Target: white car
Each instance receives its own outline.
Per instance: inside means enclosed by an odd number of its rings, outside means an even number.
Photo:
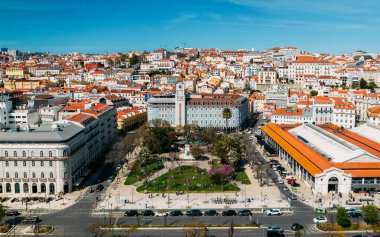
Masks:
[[[323,216],[318,216],[314,218],[313,217],[313,222],[317,224],[320,223],[324,223],[328,222],[327,219],[327,217]]]
[[[157,211],[155,214],[155,216],[164,217],[162,216],[166,216],[169,214],[167,212],[163,211]]]
[[[266,211],[266,215],[270,216],[275,215],[281,215],[283,214],[281,210],[279,209],[269,209],[267,210]]]

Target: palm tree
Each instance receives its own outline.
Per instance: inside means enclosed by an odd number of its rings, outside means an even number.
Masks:
[[[232,113],[230,109],[231,108],[224,108],[222,114],[222,116],[225,120],[226,118],[226,130],[228,127],[228,118],[229,120],[232,116]]]

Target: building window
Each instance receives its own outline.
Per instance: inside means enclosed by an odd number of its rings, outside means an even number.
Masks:
[[[44,165],[44,161],[41,161],[40,164],[41,167],[45,166]]]
[[[8,167],[9,166],[9,162],[7,161],[5,161],[5,166]]]
[[[40,157],[43,157],[43,151],[40,151]]]
[[[26,161],[23,161],[23,166],[26,167]]]
[[[6,178],[9,178],[9,172],[6,172]]]
[[[51,179],[54,178],[53,172],[50,172],[50,177]]]
[[[14,157],[17,157],[17,153],[18,152],[14,151]]]
[[[18,162],[16,161],[14,161],[14,166],[17,167],[18,166]]]
[[[15,178],[18,178],[18,172],[15,172]]]
[[[52,157],[52,151],[49,151],[49,157]]]
[[[23,178],[27,178],[27,173],[25,171],[23,174]]]
[[[53,162],[51,161],[49,161],[49,166],[52,167],[53,166]]]
[[[44,172],[41,172],[41,178],[44,178]]]
[[[5,151],[5,157],[8,157],[8,151]]]
[[[35,165],[35,161],[32,161],[32,167],[36,166]]]
[[[35,172],[32,173],[32,178],[36,178]]]
[[[24,157],[26,157],[26,152],[24,150],[22,153],[23,158]]]

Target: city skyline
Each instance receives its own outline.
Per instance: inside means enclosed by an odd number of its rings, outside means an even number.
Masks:
[[[313,3],[294,0],[289,4],[285,4],[281,1],[217,0],[179,2],[169,0],[164,3],[155,1],[133,2],[114,1],[107,6],[100,1],[57,1],[53,3],[45,0],[39,0],[32,3],[28,1],[5,1],[0,4],[1,21],[0,25],[8,31],[0,38],[0,46],[25,51],[48,51],[54,53],[65,53],[77,51],[87,53],[96,53],[119,52],[133,50],[151,50],[162,47],[168,48],[183,47],[233,49],[241,48],[262,50],[278,46],[295,46],[310,52],[326,52],[334,54],[349,53],[359,49],[371,52],[378,52],[376,42],[379,31],[379,17],[375,15],[380,3],[374,1],[358,2],[350,0],[341,5],[339,1],[320,1]]]

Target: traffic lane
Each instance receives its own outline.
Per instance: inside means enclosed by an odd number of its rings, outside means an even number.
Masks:
[[[210,225],[227,225],[232,222],[236,224],[249,224],[250,220],[249,216],[224,216],[218,215],[220,216],[196,216],[192,217],[186,216],[182,216],[174,217],[170,216],[166,217],[166,225],[173,226],[183,225],[198,222]],[[159,217],[153,216],[151,217],[139,216],[140,225],[144,226],[145,225],[161,225],[161,226],[165,224],[165,217]],[[133,225],[137,224],[138,218],[136,217],[121,217],[117,218],[112,218],[111,222],[118,225],[129,224],[133,224]],[[253,215],[251,218],[252,221],[254,221],[260,217]],[[109,223],[109,218],[107,220]]]
[[[130,235],[134,237],[140,236],[149,237],[157,237],[161,236],[170,237],[180,237],[186,235],[186,230],[172,229],[140,229]],[[262,236],[266,236],[266,229],[234,229],[234,237],[243,237]],[[208,236],[227,237],[230,235],[228,229],[212,229],[208,231]],[[108,236],[125,236],[125,231],[119,231],[115,230],[113,233],[109,233]],[[307,236],[317,237],[324,236],[322,233],[315,233],[307,232]],[[294,236],[294,231],[285,231],[285,236]],[[352,236],[351,234],[346,236]]]

